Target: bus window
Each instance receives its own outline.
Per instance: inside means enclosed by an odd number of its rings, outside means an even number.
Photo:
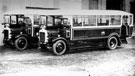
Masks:
[[[89,25],[92,26],[96,26],[96,16],[89,16]]]
[[[62,24],[68,24],[68,19],[63,19],[62,22]]]
[[[46,16],[41,16],[40,19],[39,23],[42,25],[45,25],[46,23]]]
[[[23,19],[24,18],[18,18],[18,23],[21,24],[24,22]]]
[[[101,15],[99,16],[98,16],[97,20],[98,18],[97,22],[97,25],[100,26],[108,26],[109,24],[109,16],[105,15]]]
[[[61,19],[59,18],[55,18],[55,25],[57,25],[61,24]]]
[[[83,19],[83,26],[96,26],[96,16],[84,16]]]
[[[75,27],[82,26],[82,17],[80,16],[74,16],[73,19],[73,26]]]
[[[123,19],[122,24],[124,24],[128,23],[128,16],[123,16]]]
[[[83,16],[83,26],[89,26],[89,16]]]
[[[53,26],[53,17],[52,16],[48,16],[47,19],[47,26]]]
[[[29,25],[31,24],[31,19],[28,17],[27,16],[24,20],[24,24],[25,23]]]
[[[114,15],[110,16],[110,25],[121,25],[121,16],[119,15]]]
[[[34,15],[34,25],[39,25],[40,16],[38,15]]]
[[[11,16],[11,24],[16,24],[16,19],[17,21],[16,17],[17,16]]]
[[[4,16],[4,23],[10,23],[10,16]]]

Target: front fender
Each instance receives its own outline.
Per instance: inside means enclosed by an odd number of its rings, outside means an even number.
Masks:
[[[113,36],[114,36],[118,39],[118,43],[119,47],[121,44],[120,35],[118,33],[111,33],[108,38],[109,38]]]
[[[66,39],[62,37],[59,37],[52,40],[53,43],[59,40],[63,40],[67,42],[67,40]]]
[[[54,43],[59,40],[61,40],[65,41],[68,46],[69,46],[69,41],[66,39],[62,37],[58,37],[58,38],[52,40],[52,43]]]
[[[30,37],[28,35],[24,34],[19,34],[21,35],[18,35],[14,38],[16,39],[23,36],[24,37],[26,37],[29,41]]]
[[[117,33],[111,33],[108,38],[114,36],[120,37],[121,36]]]

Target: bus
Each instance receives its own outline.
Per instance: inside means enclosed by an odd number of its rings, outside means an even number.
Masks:
[[[38,41],[39,41],[37,33],[39,32],[40,26],[39,27],[40,23],[38,20],[40,19],[40,15],[39,14],[35,14],[30,11],[26,10],[14,10],[12,11],[11,11],[4,13],[4,20],[2,21],[5,21],[1,24],[5,27],[4,28],[3,32],[4,36],[3,43],[5,47],[16,47],[17,50],[22,51],[28,48],[29,47],[38,47]]]
[[[117,46],[121,46],[122,43],[127,43],[127,42],[126,38],[132,36],[133,28],[133,14],[127,12],[115,10],[53,10],[49,11],[42,11],[44,14],[44,22],[45,22],[39,31],[39,43],[41,48],[45,49],[46,52],[47,50],[51,51],[56,55],[62,55],[69,51],[71,49],[76,49],[88,47],[93,46],[100,46],[112,50],[117,48]]]

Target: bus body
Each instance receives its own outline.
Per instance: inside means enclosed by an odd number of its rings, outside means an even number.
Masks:
[[[132,36],[133,26],[133,14],[122,11],[110,10],[60,10],[56,11],[50,11],[44,12],[46,23],[39,31],[39,41],[40,47],[45,49],[46,50],[52,49],[53,53],[56,55],[61,55],[65,53],[70,49],[82,48],[92,46],[100,46],[105,47],[112,50],[113,49],[117,48],[116,47],[121,45],[121,43],[127,43],[126,38]],[[68,19],[66,20],[60,21],[59,27],[58,28],[56,18],[64,18]],[[61,17],[57,17],[58,15],[62,15]]]

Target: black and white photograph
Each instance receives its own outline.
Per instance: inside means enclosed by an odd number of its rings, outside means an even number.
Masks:
[[[135,0],[0,0],[0,76],[135,76]]]

